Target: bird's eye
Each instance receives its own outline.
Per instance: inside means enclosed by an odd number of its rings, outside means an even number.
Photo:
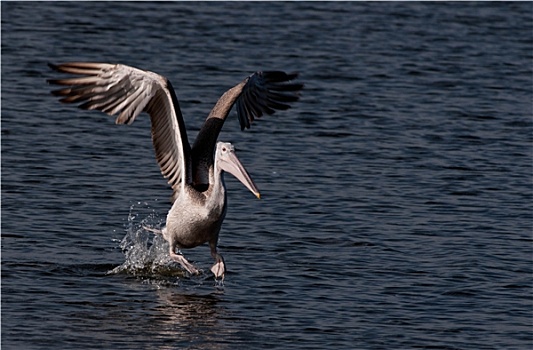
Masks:
[[[227,150],[226,146],[225,148],[224,146],[222,149],[223,152],[226,152]]]

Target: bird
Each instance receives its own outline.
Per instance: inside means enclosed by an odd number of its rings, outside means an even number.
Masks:
[[[164,177],[172,189],[171,206],[166,218],[166,225],[160,230],[151,230],[161,235],[169,244],[169,256],[192,275],[200,274],[200,270],[186,259],[180,250],[189,249],[208,243],[211,255],[216,262],[211,269],[216,280],[223,280],[227,269],[223,256],[218,251],[219,233],[228,208],[224,173],[229,172],[259,199],[260,192],[247,171],[237,157],[233,144],[217,140],[222,127],[234,104],[241,129],[249,129],[252,122],[257,118],[290,108],[291,104],[299,100],[304,84],[294,81],[300,73],[286,73],[282,71],[256,71],[221,95],[202,125],[193,144],[189,143],[183,117],[175,91],[168,78],[151,71],[123,64],[88,62],[68,62],[60,64],[48,64],[51,69],[57,72],[71,74],[68,78],[48,79],[49,84],[62,86],[50,92],[63,103],[80,103],[77,107],[87,110],[97,110],[116,117],[115,124],[131,124],[143,111],[149,115],[151,122],[151,134],[156,160]]]

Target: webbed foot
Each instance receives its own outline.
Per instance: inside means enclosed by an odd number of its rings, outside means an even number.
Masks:
[[[220,277],[223,281],[226,270],[225,263],[223,258],[222,255],[218,254],[215,255],[216,263],[212,266],[211,270],[215,276],[215,279],[219,279]]]
[[[181,254],[177,254],[173,252],[170,252],[170,257],[175,261],[181,264],[182,267],[186,269],[189,273],[193,275],[197,275],[201,272],[193,265]]]

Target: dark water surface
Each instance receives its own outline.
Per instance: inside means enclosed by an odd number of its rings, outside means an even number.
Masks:
[[[365,3],[345,2],[323,3],[216,3],[2,2],[2,324],[2,349],[532,349],[532,97],[533,9],[531,3]],[[111,117],[58,104],[44,80],[55,76],[45,63],[75,60],[121,62],[168,75],[177,91],[191,140],[220,94],[255,70],[299,71],[306,87],[301,100],[291,110],[261,119],[249,131],[241,132],[234,114],[219,138],[233,143],[264,197],[258,201],[238,181],[228,175],[229,211],[221,233],[220,247],[230,268],[224,290],[217,290],[209,274],[190,279],[165,261],[166,246],[141,229],[141,224],[160,225],[168,210],[170,193],[154,159],[148,118],[144,115],[131,126],[115,126]],[[207,246],[184,252],[207,272],[212,263]],[[121,273],[107,273],[121,265]],[[131,248],[126,256],[120,247]]]

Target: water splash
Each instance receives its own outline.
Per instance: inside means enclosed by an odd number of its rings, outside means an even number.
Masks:
[[[161,286],[166,285],[178,286],[188,289],[196,290],[208,281],[212,281],[213,276],[200,269],[200,274],[192,276],[182,268],[180,264],[172,260],[168,253],[169,245],[161,235],[154,233],[161,230],[165,223],[165,219],[160,217],[155,209],[148,202],[138,202],[131,205],[125,228],[126,234],[119,245],[125,256],[125,262],[109,271],[108,274],[122,274],[131,275],[140,279],[145,283]],[[218,292],[224,292],[224,280],[215,280],[214,288]]]
[[[168,243],[159,235],[155,234],[150,230],[160,230],[165,220],[161,218],[148,202],[138,202],[131,205],[126,225],[126,234],[120,243],[120,247],[124,253],[125,257],[124,263],[110,271],[109,274],[130,274],[137,277],[152,278],[184,277],[186,273],[168,256]]]

